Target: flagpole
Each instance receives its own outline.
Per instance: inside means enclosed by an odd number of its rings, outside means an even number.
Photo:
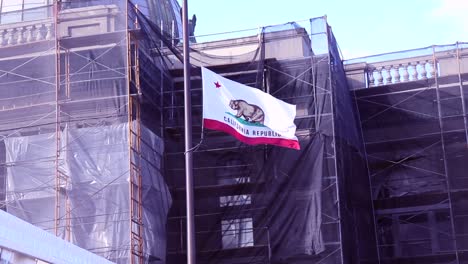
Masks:
[[[187,264],[196,264],[195,253],[195,236],[194,213],[193,175],[192,160],[192,122],[191,107],[190,78],[189,44],[188,11],[188,5],[187,0],[183,0],[182,16],[183,24],[183,47],[184,87],[184,112],[185,142],[185,149],[186,193],[186,207],[187,251]]]

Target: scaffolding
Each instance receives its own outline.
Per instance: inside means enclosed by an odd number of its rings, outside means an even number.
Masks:
[[[11,24],[12,29],[2,36],[0,87],[0,119],[3,196],[2,209],[92,252],[118,263],[183,263],[185,259],[185,209],[182,128],[183,110],[181,52],[176,40],[145,15],[138,6],[126,1],[98,0],[56,3],[50,7],[52,16],[24,25]],[[365,158],[358,126],[335,39],[325,17],[263,28],[256,36],[192,45],[191,56],[193,67],[192,103],[194,142],[204,139],[194,149],[197,258],[200,263],[347,263],[351,262],[374,263],[376,257],[375,234],[367,229],[373,222]],[[296,151],[270,146],[247,146],[220,132],[202,130],[200,65],[234,80],[265,91],[284,101],[297,105],[297,133],[302,150]],[[243,51],[226,56],[211,52],[224,48]]]
[[[302,22],[262,28],[257,36],[204,43],[200,37],[191,49],[192,85],[193,142],[199,142],[194,149],[195,222],[198,263],[376,263],[375,233],[367,231],[369,224],[373,225],[369,186],[364,153],[355,112],[348,90],[336,42],[324,16]],[[301,146],[300,152],[272,146],[252,146],[243,144],[221,132],[202,130],[202,92],[199,66],[204,66],[230,79],[267,92],[284,101],[297,105],[297,133]],[[165,176],[175,201],[168,218],[168,263],[183,263],[185,259],[185,221],[183,121],[183,86],[181,65],[173,57],[171,74],[174,80],[174,87],[165,86],[163,103],[165,120]],[[345,186],[351,176],[358,195]],[[353,197],[353,202],[345,201]],[[219,49],[226,49],[223,54]]]
[[[354,89],[354,96],[359,109],[364,141],[366,146],[375,212],[378,245],[382,263],[391,263],[409,261],[420,263],[464,263],[468,260],[467,249],[467,193],[468,189],[466,171],[468,158],[467,101],[468,90],[465,82],[467,77],[466,58],[467,43],[457,43],[453,45],[438,46],[372,57],[361,60],[348,61],[348,64],[366,62],[367,89]]]
[[[143,16],[132,3],[126,1],[98,0],[65,2],[55,0],[53,5],[44,7],[49,15],[38,20],[2,25],[10,28],[1,34],[0,86],[1,154],[1,208],[7,212],[25,220],[83,248],[117,263],[147,263],[156,259],[165,260],[165,231],[166,215],[171,203],[171,197],[161,173],[163,149],[161,133],[161,121],[149,122],[142,117],[142,108],[147,109],[160,100],[158,94],[164,80],[140,71],[140,62],[144,61],[155,73],[165,66],[153,58],[142,58],[141,53],[147,51],[140,47],[140,41],[155,42],[148,38],[141,40],[141,31],[137,16]]]
[[[361,86],[356,87],[343,67],[336,41],[325,16],[305,21],[262,28],[255,36],[204,42],[191,45],[193,134],[194,168],[197,259],[199,263],[410,263],[464,263],[468,260],[467,161],[468,134],[467,43],[462,43],[348,61],[361,76]],[[118,263],[184,263],[186,258],[183,123],[183,88],[180,42],[163,29],[169,27],[147,17],[143,7],[121,0],[68,1],[45,7],[51,15],[43,19],[12,24],[0,32],[0,149],[1,209],[21,218],[85,249]],[[284,101],[297,105],[297,133],[301,147],[300,152],[272,146],[248,146],[221,132],[202,130],[202,92],[199,66],[204,66],[228,78],[267,92]]]

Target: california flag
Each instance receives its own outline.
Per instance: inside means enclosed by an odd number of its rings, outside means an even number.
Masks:
[[[296,128],[294,121],[296,113],[296,106],[284,102],[260,90],[227,79],[205,68],[202,68],[203,94],[203,117],[204,127],[210,129],[223,131],[232,135],[244,143],[253,145],[260,144],[271,144],[296,149],[300,148],[295,132]]]

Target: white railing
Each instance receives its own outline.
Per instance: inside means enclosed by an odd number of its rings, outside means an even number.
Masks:
[[[372,56],[346,61],[344,63],[346,77],[350,90],[392,85],[408,82],[414,82],[437,78],[442,78],[468,72],[468,43],[458,43],[454,45],[434,46],[417,50],[404,51],[396,53],[391,53]],[[410,55],[415,53],[415,57]]]
[[[115,18],[119,13],[117,5],[99,5],[97,6],[91,6],[67,9],[60,12],[60,23],[57,31],[60,38],[76,37],[113,32],[115,31]],[[2,48],[41,41],[53,40],[56,38],[55,33],[56,31],[53,17],[37,20],[3,24],[0,25],[0,48]]]
[[[368,87],[395,84],[397,83],[413,81],[429,79],[430,78],[434,78],[436,73],[439,72],[436,69],[437,65],[434,65],[433,61],[429,59],[413,61],[400,62],[402,61],[391,63],[393,62],[384,62],[377,64],[371,64],[367,66],[366,75],[367,73]]]
[[[7,24],[0,26],[0,47],[3,47],[35,42],[39,41],[48,40],[54,39],[55,32],[53,20],[48,18],[47,20],[43,20],[26,22]]]

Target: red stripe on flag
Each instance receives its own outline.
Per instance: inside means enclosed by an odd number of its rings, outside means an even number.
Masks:
[[[203,119],[204,127],[209,129],[221,131],[225,132],[233,136],[242,142],[250,145],[267,144],[280,146],[299,150],[300,148],[298,140],[279,138],[257,137],[253,138],[242,135],[229,125],[219,121],[210,119]]]

